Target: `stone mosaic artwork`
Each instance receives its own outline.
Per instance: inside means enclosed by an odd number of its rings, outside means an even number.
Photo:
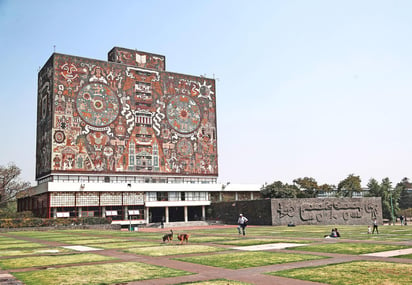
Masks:
[[[207,78],[168,72],[164,72],[165,58],[161,56],[119,48],[114,48],[109,54],[109,62],[59,54],[54,54],[40,71],[38,81],[38,108],[36,178],[52,173],[66,172],[77,173],[114,173],[202,175],[218,176],[217,152],[216,101],[215,80]]]

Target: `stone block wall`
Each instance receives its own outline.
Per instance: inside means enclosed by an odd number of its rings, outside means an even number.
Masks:
[[[220,202],[215,202],[210,205],[208,209],[207,217],[210,221],[210,219],[215,219],[223,223],[228,224],[237,224],[237,220],[240,213],[244,214],[249,220],[250,225],[272,225],[271,206],[271,200],[267,200],[252,200],[242,201]]]

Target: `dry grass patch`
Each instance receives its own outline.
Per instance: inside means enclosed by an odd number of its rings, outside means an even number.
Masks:
[[[397,285],[412,284],[412,264],[403,264],[386,262],[360,261],[356,262],[351,262],[331,265],[288,270],[269,273],[271,275],[310,281],[330,284],[333,285],[339,285],[343,284],[348,285],[373,285],[378,284]]]
[[[175,258],[177,260],[194,263],[205,265],[230,269],[237,269],[270,265],[310,260],[323,259],[327,257],[303,254],[296,254],[273,252],[258,252],[238,252],[222,254],[218,254],[206,256],[206,255],[189,257]]]
[[[97,265],[77,266],[62,268],[55,268],[44,270],[12,273],[15,277],[22,281],[27,285],[36,285],[40,284],[45,285],[90,285],[113,284],[124,283],[134,281],[172,277],[183,276],[192,274],[192,273],[180,270],[170,268],[151,265],[135,262],[124,262],[120,263],[102,264]],[[121,272],[121,274],[113,274],[114,272],[118,273]]]
[[[302,241],[293,240],[281,239],[241,239],[239,240],[219,242],[218,241],[219,244],[230,245],[244,246],[257,245],[275,243],[302,243]]]
[[[200,245],[173,245],[165,244],[167,245],[152,247],[148,247],[136,248],[125,250],[127,252],[138,254],[153,256],[161,256],[181,254],[197,253],[201,253],[214,252],[225,250],[220,248],[210,246]]]
[[[0,256],[12,256],[31,255],[35,255],[51,253],[65,253],[72,252],[72,250],[64,248],[59,247],[57,248],[54,247],[50,248],[45,248],[25,249],[5,250],[0,250]]]
[[[301,246],[298,248],[289,248],[292,250],[306,251],[315,252],[334,253],[345,254],[365,254],[370,253],[387,251],[394,250],[409,248],[408,246],[394,245],[383,244],[369,243],[350,243],[339,242],[330,244],[329,243],[309,245],[305,246]]]
[[[110,249],[117,249],[132,248],[154,246],[158,246],[158,243],[147,241],[149,242],[143,242],[135,241],[137,242],[127,241],[123,241],[125,242],[117,243],[107,243],[96,245],[92,245],[97,248]]]
[[[0,250],[4,250],[2,249],[8,250],[13,249],[32,248],[36,248],[45,247],[45,245],[39,243],[35,243],[31,242],[22,241],[17,243],[16,242],[10,243],[1,243],[0,246]]]
[[[101,255],[86,253],[75,253],[77,254],[55,255],[51,255],[31,257],[25,257],[4,259],[0,260],[0,267],[4,269],[11,269],[24,268],[44,266],[49,266],[67,264],[73,264],[87,262],[93,262],[102,261],[115,260],[115,258],[110,257],[106,257]]]

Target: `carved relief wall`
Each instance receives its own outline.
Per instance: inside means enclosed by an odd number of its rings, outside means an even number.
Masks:
[[[352,198],[304,199],[272,199],[272,225],[285,225],[293,223],[297,225],[312,224],[323,224],[327,225],[334,224],[370,224],[375,216],[379,222],[382,223],[382,215],[381,198],[374,197],[368,198]]]
[[[382,224],[382,210],[380,197],[360,198],[329,198],[321,199],[317,198],[307,199],[268,199],[241,201],[237,200],[219,202],[215,196],[215,199],[208,209],[208,219],[216,219],[227,224],[236,224],[239,213],[243,213],[249,220],[249,225],[282,225],[286,226],[290,223],[297,225],[371,225],[373,218],[376,218],[379,223]]]
[[[211,79],[162,71],[165,65],[164,57],[151,54],[116,48],[108,55],[114,62],[108,62],[55,53],[39,74],[38,111],[36,178],[52,172],[83,172],[130,173],[142,174],[146,173],[192,175],[218,175],[217,148],[215,80]]]

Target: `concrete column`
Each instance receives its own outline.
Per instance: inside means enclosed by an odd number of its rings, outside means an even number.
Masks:
[[[106,217],[106,208],[104,205],[102,208],[102,217]]]
[[[53,218],[57,218],[57,208],[53,208]]]
[[[78,207],[78,217],[82,217],[82,207]]]
[[[146,224],[149,224],[150,223],[150,219],[149,219],[150,217],[149,212],[149,210],[150,212],[149,207],[145,207],[144,212],[144,218],[146,222]]]
[[[124,206],[124,220],[128,220],[129,216],[128,215],[128,206]]]
[[[184,206],[184,221],[187,222],[188,222],[188,207],[186,206]]]
[[[165,207],[165,223],[169,223],[169,207]]]
[[[202,221],[205,221],[206,219],[205,215],[206,215],[205,207],[203,204],[202,209]]]

